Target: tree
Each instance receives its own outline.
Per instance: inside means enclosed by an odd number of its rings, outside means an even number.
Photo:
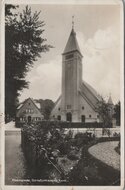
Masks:
[[[114,110],[114,116],[116,120],[116,124],[119,126],[120,126],[120,122],[121,112],[120,114],[121,110],[121,106],[120,101],[115,105]]]
[[[43,114],[45,119],[48,120],[50,116],[52,110],[54,106],[54,102],[52,100],[48,99],[44,100],[40,99],[39,100],[35,100],[40,103],[41,107],[41,111]]]
[[[98,113],[102,122],[103,122],[103,127],[105,128],[106,127],[110,127],[112,122],[112,118],[110,112],[109,104],[105,102],[106,101],[102,98],[101,97],[101,101],[98,102],[96,110]]]
[[[5,22],[5,115],[9,114],[9,116],[14,117],[15,115],[16,110],[16,106],[18,102],[18,98],[23,88],[28,88],[28,84],[29,84],[25,79],[27,73],[33,66],[34,61],[36,61],[38,57],[40,57],[42,52],[47,52],[52,46],[46,44],[46,39],[42,37],[44,30],[43,28],[45,24],[44,21],[40,21],[39,18],[40,12],[35,11],[37,12],[32,13],[31,9],[27,5],[24,11],[19,15],[12,13],[12,10],[17,8],[17,6],[10,5],[6,5],[5,8],[5,17],[6,15]]]

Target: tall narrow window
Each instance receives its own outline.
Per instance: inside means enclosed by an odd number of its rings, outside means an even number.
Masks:
[[[81,115],[81,120],[84,124],[85,122],[85,115]]]
[[[72,114],[70,112],[66,114],[66,120],[69,122],[73,121],[72,120]]]
[[[58,114],[57,118],[60,122],[61,120],[61,116],[59,115]]]

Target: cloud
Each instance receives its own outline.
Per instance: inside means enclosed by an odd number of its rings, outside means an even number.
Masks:
[[[48,98],[54,100],[56,100],[60,94],[61,92],[61,73],[62,67],[61,60],[61,56],[56,56],[54,60],[52,60],[49,62],[44,64],[40,64],[36,67],[35,72],[35,77],[32,73],[35,71],[31,71],[31,72],[28,77],[27,75],[27,80],[31,82],[30,83],[29,89],[24,90],[21,97],[20,96],[20,100],[22,100],[26,98],[26,96],[29,97],[46,99]]]
[[[102,96],[107,96],[110,92],[112,96],[115,103],[119,98],[120,100],[120,57],[119,40],[119,36],[114,35],[114,29],[111,27],[106,28],[108,29],[102,30],[97,30],[93,36],[94,37],[85,41],[84,35],[80,32],[79,31],[77,37],[80,48],[83,53],[83,79],[85,80],[95,88]]]

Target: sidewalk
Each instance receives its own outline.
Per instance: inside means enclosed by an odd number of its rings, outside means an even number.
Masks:
[[[6,124],[5,125],[5,131],[21,131],[21,129],[20,128],[16,128],[15,126],[15,122],[12,121]]]

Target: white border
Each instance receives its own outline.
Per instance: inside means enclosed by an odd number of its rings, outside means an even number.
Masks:
[[[72,190],[70,189],[77,190],[75,189],[80,190],[86,189],[85,190],[91,189],[91,190],[95,189],[98,190],[102,189],[105,190],[109,189],[118,190],[123,189],[124,185],[124,42],[123,38],[124,40],[123,34],[124,36],[123,25],[124,24],[123,17],[123,4],[122,0],[76,0],[65,0],[28,0],[27,4],[82,4],[80,5],[87,4],[113,4],[120,5],[121,10],[120,13],[120,17],[121,25],[120,23],[121,31],[120,45],[121,51],[121,73],[121,100],[121,149],[121,186],[72,186],[23,186],[12,186],[4,185],[4,178],[5,180],[4,171],[4,167],[5,161],[4,154],[2,154],[2,189],[9,190],[14,190],[18,188],[18,190],[26,190],[30,188],[32,190],[37,189],[41,189],[54,190],[52,189],[59,190],[64,190],[62,189],[68,190]],[[1,53],[2,51],[1,58],[1,67],[2,71],[4,71],[5,53],[5,38],[4,19],[4,7],[5,3],[10,4],[26,4],[26,2],[26,0],[4,0],[6,1],[2,1],[2,12],[1,16],[2,20],[1,23],[2,27],[1,32]],[[2,80],[2,84],[0,88],[2,93],[1,96],[2,102],[1,107],[2,105],[2,115],[4,112],[4,84],[5,86],[4,77],[4,72],[2,72],[1,75]],[[1,124],[2,128],[2,141],[3,143],[5,139],[4,132],[4,115],[3,115]],[[6,144],[2,143],[2,153],[4,153],[5,149],[5,145]]]

